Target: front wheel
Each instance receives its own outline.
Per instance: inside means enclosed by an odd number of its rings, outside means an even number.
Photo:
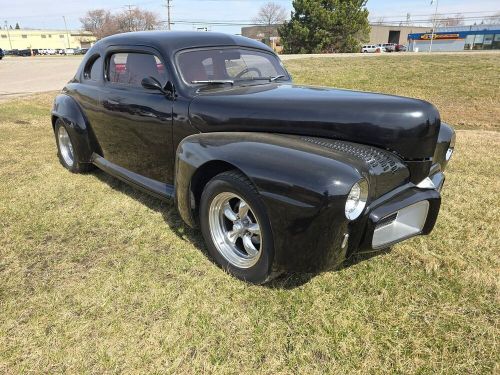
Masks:
[[[270,280],[279,273],[273,272],[274,250],[274,243],[269,219],[264,205],[252,183],[242,174],[236,171],[229,171],[218,175],[208,182],[202,194],[200,208],[200,221],[202,232],[210,254],[219,265],[238,278],[252,283],[261,284]]]

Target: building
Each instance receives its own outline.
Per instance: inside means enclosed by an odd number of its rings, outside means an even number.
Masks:
[[[283,49],[280,43],[280,39],[278,31],[279,25],[272,25],[270,26],[256,26],[242,27],[241,31],[241,35],[248,38],[260,41],[263,43],[268,45],[272,48],[279,54]]]
[[[406,45],[408,42],[408,35],[414,33],[421,33],[430,32],[431,28],[427,27],[415,26],[396,26],[377,24],[371,24],[371,27],[369,44],[375,44],[390,43]]]
[[[96,40],[92,33],[84,31],[68,30],[46,30],[24,29],[0,29],[0,48],[5,50],[44,49],[55,49],[78,48],[89,48]]]
[[[434,36],[430,32],[409,34],[409,50],[414,52],[418,51],[422,52],[429,51],[431,47],[431,38],[432,40],[432,51],[436,52],[440,51],[443,52],[471,50],[485,50],[500,49],[500,25],[476,25],[472,26],[461,26],[442,28],[438,28]]]

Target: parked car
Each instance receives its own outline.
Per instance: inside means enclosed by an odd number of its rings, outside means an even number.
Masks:
[[[239,278],[254,283],[263,283],[286,271],[316,272],[332,268],[355,254],[382,249],[414,236],[431,233],[438,215],[445,170],[453,151],[455,139],[453,128],[441,121],[437,108],[425,101],[381,94],[296,85],[273,50],[261,43],[242,37],[216,33],[180,32],[142,32],[110,36],[99,41],[88,51],[75,75],[56,98],[52,111],[52,123],[61,164],[73,173],[85,172],[95,166],[123,181],[161,199],[172,199],[186,225],[201,228],[209,253],[217,264]]]
[[[399,44],[395,46],[395,51],[398,52],[405,52],[407,51],[407,47],[404,45]]]
[[[66,48],[68,49],[63,50],[63,53],[61,54],[68,55],[73,55],[75,54],[75,50],[71,48]]]
[[[74,50],[74,54],[77,55],[84,55],[88,50],[88,48],[78,48]]]
[[[378,46],[381,50],[381,52],[394,52],[395,50],[395,44],[387,43],[379,43],[381,44],[377,44],[377,48]]]
[[[18,56],[22,56],[24,57],[28,56],[32,56],[32,50],[30,49],[24,49],[22,50],[15,50],[16,52],[14,53]]]
[[[4,50],[0,48],[0,60],[3,59],[3,58],[5,55],[4,51],[2,51]]]
[[[363,44],[361,53],[375,53],[380,52],[380,50],[376,45],[372,44],[367,44],[369,45],[364,45]]]

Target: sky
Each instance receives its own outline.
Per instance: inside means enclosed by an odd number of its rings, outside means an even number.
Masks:
[[[100,8],[115,11],[126,10],[128,5],[150,10],[158,13],[163,21],[167,20],[166,0],[52,0],[0,0],[0,25],[3,26],[5,21],[14,27],[17,21],[24,28],[49,28],[64,29],[64,15],[70,29],[76,29],[80,28],[79,18],[84,15],[87,10]],[[209,30],[236,34],[241,32],[241,24],[251,24],[260,6],[269,0],[172,0],[172,17],[174,30],[190,30],[206,26]],[[367,6],[370,12],[370,21],[398,22],[405,20],[408,13],[413,21],[421,21],[429,19],[433,13],[436,2],[432,5],[430,0],[369,0]],[[461,13],[465,16],[468,23],[480,22],[480,18],[500,11],[500,0],[439,0],[438,12],[449,17],[453,13]],[[290,12],[292,8],[292,0],[274,0]],[[218,22],[218,25],[210,25],[206,22]]]

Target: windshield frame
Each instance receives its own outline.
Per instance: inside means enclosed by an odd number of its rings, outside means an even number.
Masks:
[[[255,80],[249,79],[234,80],[234,86],[245,84],[259,84],[259,82],[265,83],[288,82],[292,80],[291,76],[278,56],[274,53],[265,49],[253,48],[236,45],[223,45],[225,46],[201,47],[195,47],[181,50],[176,52],[174,58],[174,64],[180,81],[190,89],[199,89],[200,87],[204,87],[211,84],[205,83],[198,83],[194,84],[190,82],[187,82],[182,72],[181,66],[179,63],[179,59],[180,55],[190,52],[216,50],[229,49],[248,50],[246,51],[256,52],[269,55],[271,59],[275,59],[278,64],[284,71],[284,77],[277,81],[270,82],[270,80],[266,80],[267,77],[263,77]],[[221,87],[227,87],[227,85],[221,85]]]

